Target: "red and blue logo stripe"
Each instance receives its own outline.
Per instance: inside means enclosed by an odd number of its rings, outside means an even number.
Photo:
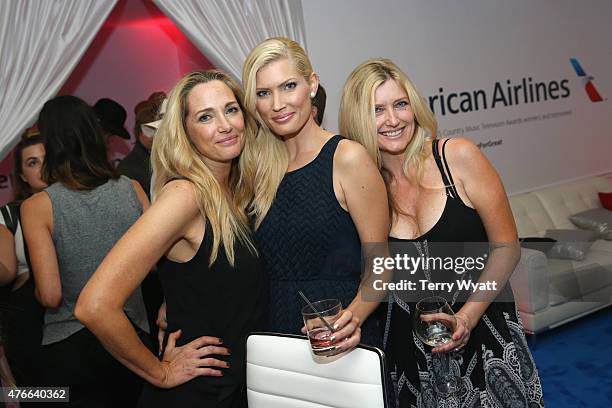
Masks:
[[[584,87],[587,94],[589,98],[592,102],[599,102],[604,100],[597,90],[592,82],[594,78],[593,76],[587,75],[579,62],[576,58],[571,58],[570,61],[577,75],[582,78]]]

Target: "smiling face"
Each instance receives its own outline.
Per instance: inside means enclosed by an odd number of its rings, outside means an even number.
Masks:
[[[42,179],[41,171],[45,156],[45,149],[43,144],[39,143],[26,147],[22,151],[21,170],[21,179],[29,185],[33,193],[41,191],[48,186]]]
[[[405,89],[394,79],[388,79],[379,86],[375,91],[375,115],[379,149],[384,153],[391,154],[402,154],[406,149],[412,138],[415,126],[414,121],[414,115]]]
[[[230,88],[224,83],[218,80],[214,80],[209,82],[196,85],[187,96],[187,111],[185,121],[187,134],[204,161],[210,167],[214,167],[220,164],[228,164],[241,153],[245,142],[244,133],[245,124],[242,112],[236,97]]]
[[[312,74],[310,85],[295,67],[293,63],[287,58],[282,58],[266,65],[259,70],[256,75],[256,109],[264,122],[272,132],[282,137],[295,135],[300,132],[307,122],[312,119],[312,106],[310,100],[310,94],[316,92],[317,84],[316,76]]]

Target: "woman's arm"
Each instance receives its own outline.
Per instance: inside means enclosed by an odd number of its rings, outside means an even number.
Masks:
[[[505,286],[520,258],[520,250],[514,218],[502,183],[495,169],[478,147],[468,140],[459,138],[448,141],[446,152],[450,167],[456,180],[461,186],[469,202],[478,213],[482,220],[490,242],[490,254],[485,268],[479,278],[479,282],[492,281],[497,283],[497,290],[477,293],[472,296],[456,314],[457,319],[456,323],[457,327],[453,336],[454,341],[434,350],[442,352],[463,346],[468,342],[470,332],[476,325],[481,317],[495,297]]]
[[[204,357],[211,354],[228,355],[227,349],[216,346],[221,343],[217,337],[201,337],[182,347],[174,347],[175,341],[180,335],[180,331],[171,334],[162,362],[143,345],[125,314],[123,308],[127,299],[140,284],[160,257],[181,241],[187,241],[196,253],[202,235],[203,223],[192,184],[184,180],[176,180],[167,184],[154,204],[149,208],[114,246],[82,291],[75,309],[75,316],[95,334],[111,354],[133,371],[151,383],[160,387],[173,387],[200,375],[221,376],[221,371],[210,367],[228,367],[224,361]]]
[[[14,236],[5,226],[0,224],[0,286],[3,286],[13,281],[16,275],[16,268],[17,262],[16,258]]]
[[[21,206],[21,224],[28,248],[31,265],[36,287],[35,292],[37,298],[44,307],[53,309],[59,306],[62,299],[61,284],[57,256],[52,238],[53,230],[53,218],[52,205],[49,197],[46,192],[40,192],[25,200]]]
[[[338,182],[342,192],[341,204],[345,205],[356,227],[362,244],[379,244],[372,246],[380,248],[380,243],[387,243],[389,231],[389,218],[386,188],[382,176],[363,146],[350,140],[342,140],[338,146],[338,151],[334,158],[334,183]],[[362,283],[356,296],[348,307],[359,326],[376,309],[383,294],[379,293],[373,294],[370,281],[372,277],[365,273],[362,279]],[[364,254],[367,261],[375,254]],[[338,332],[337,337],[341,339],[345,328],[342,332]],[[339,324],[343,324],[344,320],[339,320]]]

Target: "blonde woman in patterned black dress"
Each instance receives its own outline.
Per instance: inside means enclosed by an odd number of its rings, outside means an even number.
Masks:
[[[448,300],[456,315],[445,317],[453,330],[452,341],[430,350],[413,333],[412,312],[416,298],[405,302],[398,292],[394,292],[387,309],[385,347],[395,379],[399,407],[543,407],[542,388],[507,281],[520,256],[516,229],[505,191],[497,172],[476,146],[467,139],[436,140],[436,120],[409,79],[393,62],[385,59],[373,59],[362,63],[350,74],[345,85],[340,108],[340,130],[342,134],[363,144],[377,163],[385,179],[393,214],[390,241],[416,248],[419,255],[432,256],[428,251],[438,243],[494,243],[487,265],[479,276],[480,282],[486,279],[496,281],[500,292],[494,292],[496,301],[468,298],[463,302]],[[450,370],[462,378],[460,391],[447,397],[436,394],[430,380],[436,373],[435,356],[439,353],[452,353]]]

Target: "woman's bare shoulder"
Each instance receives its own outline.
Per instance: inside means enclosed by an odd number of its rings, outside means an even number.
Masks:
[[[339,165],[353,167],[362,164],[364,160],[372,161],[367,151],[364,146],[357,142],[352,140],[346,139],[342,139],[338,144],[337,150],[336,161]]]
[[[51,201],[47,193],[43,191],[36,193],[22,202],[20,207],[22,214],[34,211],[39,211],[42,209],[51,209]]]
[[[191,212],[199,209],[197,198],[196,186],[191,181],[183,179],[178,179],[167,182],[163,187],[153,203],[158,207],[162,206],[174,208],[176,211],[185,210]]]

